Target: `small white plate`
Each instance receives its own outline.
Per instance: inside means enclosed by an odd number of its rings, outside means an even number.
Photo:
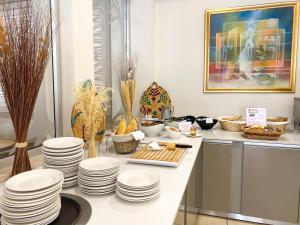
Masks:
[[[49,148],[54,150],[67,149],[74,148],[79,146],[83,144],[83,139],[74,137],[58,137],[60,138],[55,138],[49,139],[43,142],[43,146],[46,148]]]
[[[150,186],[152,186],[159,182],[160,179],[158,175],[157,174],[146,170],[139,169],[137,170],[133,170],[122,172],[117,178],[117,180],[120,184],[126,186],[124,187],[141,188],[146,188]]]
[[[108,157],[97,157],[95,158],[87,159],[81,162],[80,162],[79,166],[85,171],[103,171],[112,169],[112,170],[120,166],[120,161],[114,158]]]
[[[145,197],[133,197],[126,195],[125,195],[121,193],[116,189],[116,194],[120,199],[131,202],[143,202],[148,201],[157,197],[158,195],[159,197],[160,192],[158,192],[152,195]]]
[[[189,131],[188,133],[185,133],[184,135],[191,138],[196,138],[204,136],[203,135],[199,133],[196,133],[196,135],[191,135]]]
[[[30,171],[24,172],[10,178],[5,184],[5,186],[8,190],[18,192],[31,192],[47,188],[54,185],[62,180],[63,180],[63,173],[57,170],[49,169],[37,169]]]

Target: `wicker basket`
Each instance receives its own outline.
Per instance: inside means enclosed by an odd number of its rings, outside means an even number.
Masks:
[[[266,127],[264,132],[258,132],[251,130],[251,126],[250,128],[246,128],[243,135],[245,138],[252,139],[269,140],[275,140],[279,139],[279,138],[283,132],[284,131],[278,128],[268,127]]]
[[[140,142],[135,140],[132,134],[124,134],[118,135],[114,134],[117,132],[114,130],[112,130],[112,134],[111,136],[115,149],[115,151],[119,154],[126,154],[134,152],[137,148]],[[134,119],[138,122],[137,123],[139,128],[139,124],[137,118],[130,114],[119,114],[113,118],[113,126],[115,125],[118,120],[118,118],[124,118],[128,121],[133,118]]]
[[[227,116],[222,116],[224,117],[219,117],[217,118],[220,124],[221,128],[222,129],[228,131],[234,132],[238,132],[243,131],[246,125],[246,122],[241,120],[237,121],[228,120],[224,120],[224,118],[230,118]]]
[[[139,144],[139,141],[136,141],[133,136],[132,134],[126,134],[122,135],[113,135],[111,136],[114,144],[115,149],[118,154],[126,154],[134,152],[137,148]]]

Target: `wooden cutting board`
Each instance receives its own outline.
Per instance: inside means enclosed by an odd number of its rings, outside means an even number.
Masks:
[[[146,145],[138,151],[133,154],[129,160],[129,162],[133,163],[148,164],[158,165],[165,166],[178,167],[186,151],[186,149],[182,148],[175,148],[177,149],[173,151],[167,150],[166,146],[163,150],[157,151],[153,151],[148,149],[148,145]]]

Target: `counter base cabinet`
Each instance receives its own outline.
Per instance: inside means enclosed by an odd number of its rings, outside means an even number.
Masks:
[[[273,147],[268,147],[256,145],[246,145],[245,143],[244,148],[243,173],[242,198],[242,210],[241,214],[249,216],[257,217],[288,222],[297,223],[298,217],[299,196],[300,178],[300,149],[294,150],[296,149]]]
[[[211,141],[203,141],[203,160],[202,195],[202,209],[207,210],[223,212],[240,213],[241,203],[241,188],[242,166],[242,161],[243,143],[239,142]]]

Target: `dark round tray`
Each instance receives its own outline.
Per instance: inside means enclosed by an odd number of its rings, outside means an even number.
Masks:
[[[78,196],[73,195],[64,193],[62,193],[61,196],[61,208],[59,216],[51,223],[49,224],[54,225],[84,225],[89,221],[92,211],[90,204],[84,199]]]

